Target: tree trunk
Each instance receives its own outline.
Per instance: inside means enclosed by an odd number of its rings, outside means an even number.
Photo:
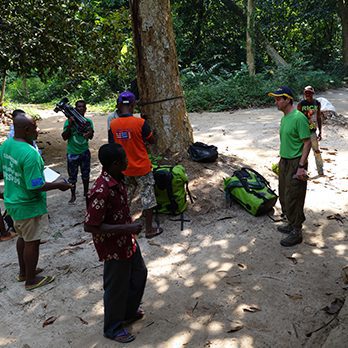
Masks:
[[[343,44],[343,62],[345,69],[345,73],[348,74],[348,4],[347,0],[338,0],[338,9],[339,15],[341,19],[342,28]]]
[[[265,36],[258,27],[255,27],[255,30],[259,36],[261,43],[265,48],[267,53],[277,66],[284,66],[288,65],[286,62],[279,54],[276,50],[270,43]],[[222,1],[228,9],[235,12],[240,20],[244,21],[244,24],[246,20],[246,16],[242,9],[236,4],[231,0],[222,0]]]
[[[176,50],[169,0],[130,0],[130,5],[133,23],[134,46],[135,46],[137,69],[137,79],[140,97],[140,105],[142,114],[149,122],[156,134],[157,142],[157,149],[159,153],[170,155],[186,153],[188,147],[193,141],[192,129],[188,117],[182,88],[180,84]]]
[[[0,106],[4,105],[3,104],[5,93],[6,83],[6,79],[7,73],[6,68],[4,71],[3,69],[2,85],[0,99]]]
[[[246,41],[246,47],[247,63],[250,77],[255,75],[255,42],[254,37],[255,39],[254,30],[254,0],[248,0],[247,7],[247,20]]]

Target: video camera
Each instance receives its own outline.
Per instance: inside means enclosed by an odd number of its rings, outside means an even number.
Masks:
[[[83,116],[73,107],[69,104],[69,100],[65,97],[58,103],[57,103],[55,109],[54,107],[54,112],[57,112],[62,111],[67,118],[73,120],[76,126],[78,133],[83,134],[89,131],[90,129],[90,124],[87,119]]]

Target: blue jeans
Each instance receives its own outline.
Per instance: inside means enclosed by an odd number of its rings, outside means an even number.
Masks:
[[[124,260],[112,260],[104,262],[103,284],[104,292],[104,336],[110,338],[114,338],[116,333],[122,326],[123,322],[134,318],[139,307],[142,299],[146,283],[147,275],[147,269],[141,254],[140,248],[137,242],[137,249],[131,258]]]

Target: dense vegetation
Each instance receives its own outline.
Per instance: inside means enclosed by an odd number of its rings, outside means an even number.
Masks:
[[[282,84],[288,84],[299,94],[304,85],[310,84],[319,90],[340,85],[346,72],[345,68],[342,19],[340,4],[343,0],[322,0],[319,7],[315,0],[255,0],[254,23],[256,75],[250,75],[246,65],[246,0],[171,0],[180,71],[189,111],[232,109],[242,107],[267,105],[270,101],[266,94],[270,89]],[[57,2],[40,0],[34,0],[30,3],[9,0],[0,3],[0,66],[2,75],[7,77],[6,101],[40,103],[56,100],[67,94],[73,99],[84,98],[90,103],[98,103],[114,97],[117,92],[129,87],[131,82],[136,78],[131,24],[127,0],[89,0],[85,1],[61,0]],[[276,64],[267,52],[266,46],[273,48],[284,61],[282,65]]]

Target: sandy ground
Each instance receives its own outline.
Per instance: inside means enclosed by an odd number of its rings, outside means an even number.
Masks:
[[[279,122],[281,115],[274,107],[222,113],[189,114],[196,141],[201,141],[218,146],[221,156],[216,163],[203,165],[184,161],[190,178],[190,188],[196,199],[185,215],[190,220],[180,232],[180,223],[165,216],[160,217],[165,233],[150,241],[140,237],[139,241],[149,272],[143,304],[147,316],[130,328],[138,338],[127,347],[153,348],[172,347],[347,347],[348,301],[337,318],[321,310],[337,298],[347,298],[348,287],[340,277],[342,267],[348,264],[348,195],[348,128],[332,124],[324,126],[321,145],[326,177],[316,177],[313,154],[310,154],[310,179],[308,187],[304,241],[301,245],[287,249],[280,246],[281,235],[276,230],[277,224],[267,216],[253,217],[236,205],[227,208],[224,199],[222,180],[243,164],[250,165],[269,179],[273,188],[277,188],[277,178],[270,170],[271,164],[277,162]],[[84,206],[81,182],[78,187],[78,200],[75,206],[68,206],[69,193],[49,192],[48,199],[50,218],[50,232],[41,248],[39,265],[45,268],[45,273],[55,275],[56,280],[50,285],[29,293],[14,279],[18,271],[14,241],[0,243],[1,262],[0,285],[0,347],[40,348],[53,347],[113,347],[119,345],[102,337],[103,314],[102,265],[98,260],[90,235],[83,231]],[[41,133],[39,138],[46,164],[66,176],[65,159],[65,145],[60,136],[65,117],[48,111],[41,111]],[[106,142],[105,115],[91,115],[96,127],[96,135],[91,144],[93,161],[91,182],[96,178],[100,170],[96,156],[99,146]],[[348,117],[348,89],[341,89],[324,94],[335,106],[338,112]],[[331,324],[308,337],[309,333],[319,328],[332,319]],[[56,320],[50,325],[44,326],[44,321],[51,317]],[[277,202],[274,218],[278,217],[280,209]],[[327,219],[335,213],[338,219]],[[133,208],[135,215],[140,212]]]

